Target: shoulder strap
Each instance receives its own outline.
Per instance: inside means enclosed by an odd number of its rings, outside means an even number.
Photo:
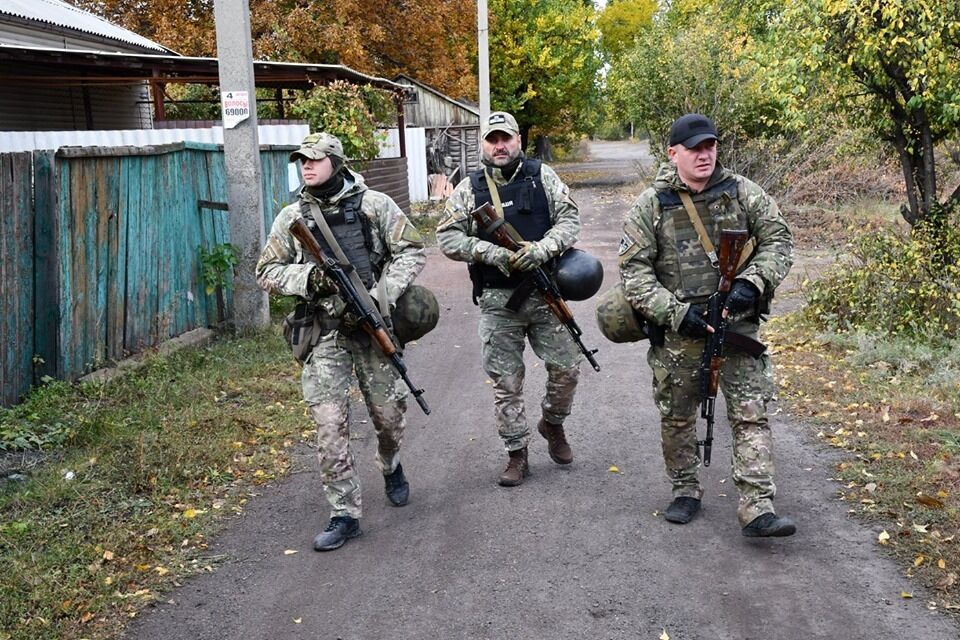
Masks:
[[[697,232],[700,241],[712,265],[715,269],[719,269],[719,263],[715,248],[706,231],[701,219],[689,194],[685,191],[677,191],[678,194],[691,221]]]

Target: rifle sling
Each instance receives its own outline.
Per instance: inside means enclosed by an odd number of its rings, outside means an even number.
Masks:
[[[384,312],[380,310],[381,305],[376,302],[369,293],[353,266],[349,261],[328,225],[318,204],[314,202],[301,201],[308,204],[313,218],[327,243],[333,252],[336,260],[346,273],[365,304],[378,316],[381,323],[385,326],[389,326],[389,305],[386,301],[385,280],[382,273],[378,281],[378,296],[384,301],[382,305]]]
[[[727,344],[743,351],[755,358],[759,357],[766,351],[767,346],[760,342],[748,336],[728,330],[724,331],[724,340]]]

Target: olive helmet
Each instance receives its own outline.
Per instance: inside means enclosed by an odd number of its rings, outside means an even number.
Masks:
[[[619,283],[599,296],[596,307],[596,319],[598,326],[605,337],[609,340],[616,343],[634,342],[646,339],[648,337],[644,327],[644,320],[636,311],[627,299],[622,282]]]
[[[598,292],[603,280],[603,267],[599,260],[587,252],[573,248],[568,249],[557,259],[553,275],[559,289],[564,299],[575,301],[587,300]]]
[[[425,335],[435,328],[439,320],[440,311],[438,302],[434,294],[428,288],[415,284],[411,284],[398,299],[391,316],[395,335],[402,345],[419,338]]]

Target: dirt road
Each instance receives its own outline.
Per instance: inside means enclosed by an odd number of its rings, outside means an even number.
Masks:
[[[729,477],[730,437],[722,405],[718,407],[714,465],[705,471],[704,513],[684,528],[666,523],[661,513],[671,498],[662,467],[656,410],[651,403],[644,345],[618,346],[604,341],[596,329],[591,302],[573,304],[589,346],[599,347],[600,374],[585,366],[568,430],[576,461],[566,468],[552,464],[538,435],[531,443],[532,476],[519,488],[505,489],[494,484],[506,458],[492,423],[492,392],[480,367],[477,308],[470,303],[465,265],[447,260],[433,248],[421,281],[435,290],[444,310],[439,328],[407,352],[412,377],[425,387],[434,412],[427,418],[411,405],[403,461],[412,489],[410,505],[399,509],[387,505],[373,460],[375,439],[362,407],[355,406],[354,429],[365,491],[364,535],[331,554],[313,553],[310,542],[328,518],[312,456],[305,452],[296,460],[299,470],[278,486],[268,487],[209,549],[224,559],[214,572],[191,580],[133,623],[126,637],[144,640],[223,639],[641,638],[752,640],[839,638],[846,640],[954,640],[960,635],[953,619],[927,609],[927,599],[875,545],[876,531],[848,518],[844,504],[833,500],[832,453],[819,449],[809,427],[779,415],[774,424],[777,460],[778,510],[797,519],[799,530],[793,538],[758,540],[742,538],[735,518],[736,492]],[[620,222],[627,205],[613,179],[573,191],[585,219],[581,246],[603,257],[609,284],[616,278],[615,257]],[[613,143],[593,144],[593,162],[562,168],[563,173],[636,175],[632,162],[644,156],[642,147]],[[544,370],[527,350],[529,416],[536,421]]]

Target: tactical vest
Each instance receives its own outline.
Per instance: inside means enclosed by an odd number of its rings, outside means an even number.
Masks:
[[[379,274],[370,259],[370,251],[372,247],[372,233],[368,217],[363,213],[361,208],[364,191],[339,200],[338,212],[324,216],[326,222],[348,260],[356,271],[361,280],[368,289],[373,287]],[[313,214],[306,200],[301,199],[301,211],[316,239],[325,253],[331,256],[335,255],[320,230],[313,221]]]
[[[549,203],[544,189],[541,174],[541,161],[534,159],[525,159],[517,169],[523,178],[516,179],[505,185],[498,185],[498,193],[503,209],[504,217],[525,240],[533,241],[542,239],[551,226]],[[470,273],[478,272],[482,279],[482,286],[492,288],[516,288],[525,277],[525,274],[513,274],[508,278],[496,267],[478,263]],[[476,207],[493,202],[483,169],[469,173]],[[481,231],[478,234],[481,239],[497,244],[495,238]]]
[[[711,263],[685,208],[674,189],[657,190],[656,195],[661,211],[661,218],[657,236],[660,246],[656,268],[663,284],[674,293],[681,302],[701,302],[716,291],[719,283],[719,272]],[[735,177],[730,177],[691,197],[714,246],[719,246],[720,232],[725,229],[747,229],[747,216],[739,198],[738,182]]]

